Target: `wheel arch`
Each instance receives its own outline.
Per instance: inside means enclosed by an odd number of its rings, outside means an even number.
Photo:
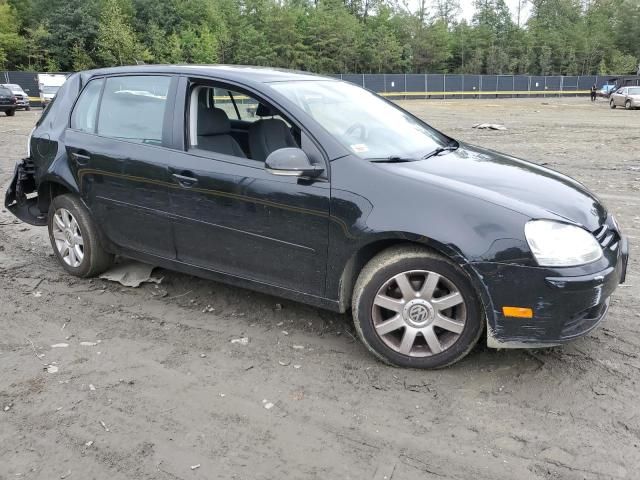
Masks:
[[[444,257],[461,267],[470,278],[472,285],[477,292],[485,308],[491,303],[487,292],[471,263],[458,251],[452,246],[441,243],[436,240],[424,237],[416,237],[412,235],[400,234],[374,240],[361,246],[354,252],[346,263],[341,273],[339,284],[339,308],[341,312],[346,312],[350,307],[354,286],[361,271],[370,260],[383,251],[391,247],[408,246],[418,246]]]
[[[53,199],[57,196],[70,193],[77,193],[77,190],[71,185],[63,179],[59,177],[49,177],[44,179],[39,183],[37,191],[38,193],[38,208],[43,214],[47,213]]]
[[[480,274],[466,258],[450,246],[430,239],[422,238],[415,240],[409,240],[395,237],[376,240],[366,244],[357,250],[347,262],[340,278],[339,310],[342,314],[350,309],[356,282],[360,273],[367,263],[377,255],[389,248],[406,246],[411,247],[418,246],[434,253],[441,255],[459,266],[467,276],[479,299],[487,331],[487,335],[491,336],[489,327],[494,323],[495,315],[494,306],[486,286],[483,282]]]

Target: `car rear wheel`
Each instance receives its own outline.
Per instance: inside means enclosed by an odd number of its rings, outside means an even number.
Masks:
[[[6,113],[6,116],[14,116],[15,114],[15,110],[8,110],[4,113]]]
[[[25,111],[30,111],[31,109],[30,105],[29,107],[28,105],[25,109]]]
[[[97,230],[87,210],[78,198],[70,194],[66,194],[55,197],[50,205],[48,217],[48,228],[50,240],[57,258],[65,270],[73,275],[81,277],[93,277],[103,272],[110,266],[113,260],[113,256],[105,251],[100,244]]]
[[[611,99],[610,102],[610,107],[611,109],[615,109],[616,107],[615,103],[613,99]]]
[[[631,110],[632,108],[632,104],[630,100],[627,100],[625,103],[625,109],[627,110]]]
[[[476,294],[466,274],[456,265],[445,258],[420,247],[392,247],[372,259],[363,269],[355,285],[352,307],[356,330],[363,343],[374,355],[385,362],[396,366],[418,368],[440,368],[453,364],[467,355],[477,342],[484,328],[482,309]]]

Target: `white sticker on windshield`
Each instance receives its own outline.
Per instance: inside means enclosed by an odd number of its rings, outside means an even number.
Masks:
[[[355,145],[350,145],[351,149],[356,153],[364,153],[369,151],[368,146],[365,144],[353,144]]]

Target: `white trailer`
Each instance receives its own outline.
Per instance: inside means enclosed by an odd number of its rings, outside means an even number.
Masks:
[[[38,74],[38,81],[41,105],[43,108],[52,101],[59,89],[66,80],[67,76],[62,74]]]

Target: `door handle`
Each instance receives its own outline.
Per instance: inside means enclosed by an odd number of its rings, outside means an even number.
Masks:
[[[89,161],[90,160],[90,156],[85,152],[71,152],[71,157],[75,160],[78,165],[86,165]]]
[[[185,175],[174,173],[173,172],[172,177],[180,186],[187,188],[194,186],[198,181],[197,178]]]

